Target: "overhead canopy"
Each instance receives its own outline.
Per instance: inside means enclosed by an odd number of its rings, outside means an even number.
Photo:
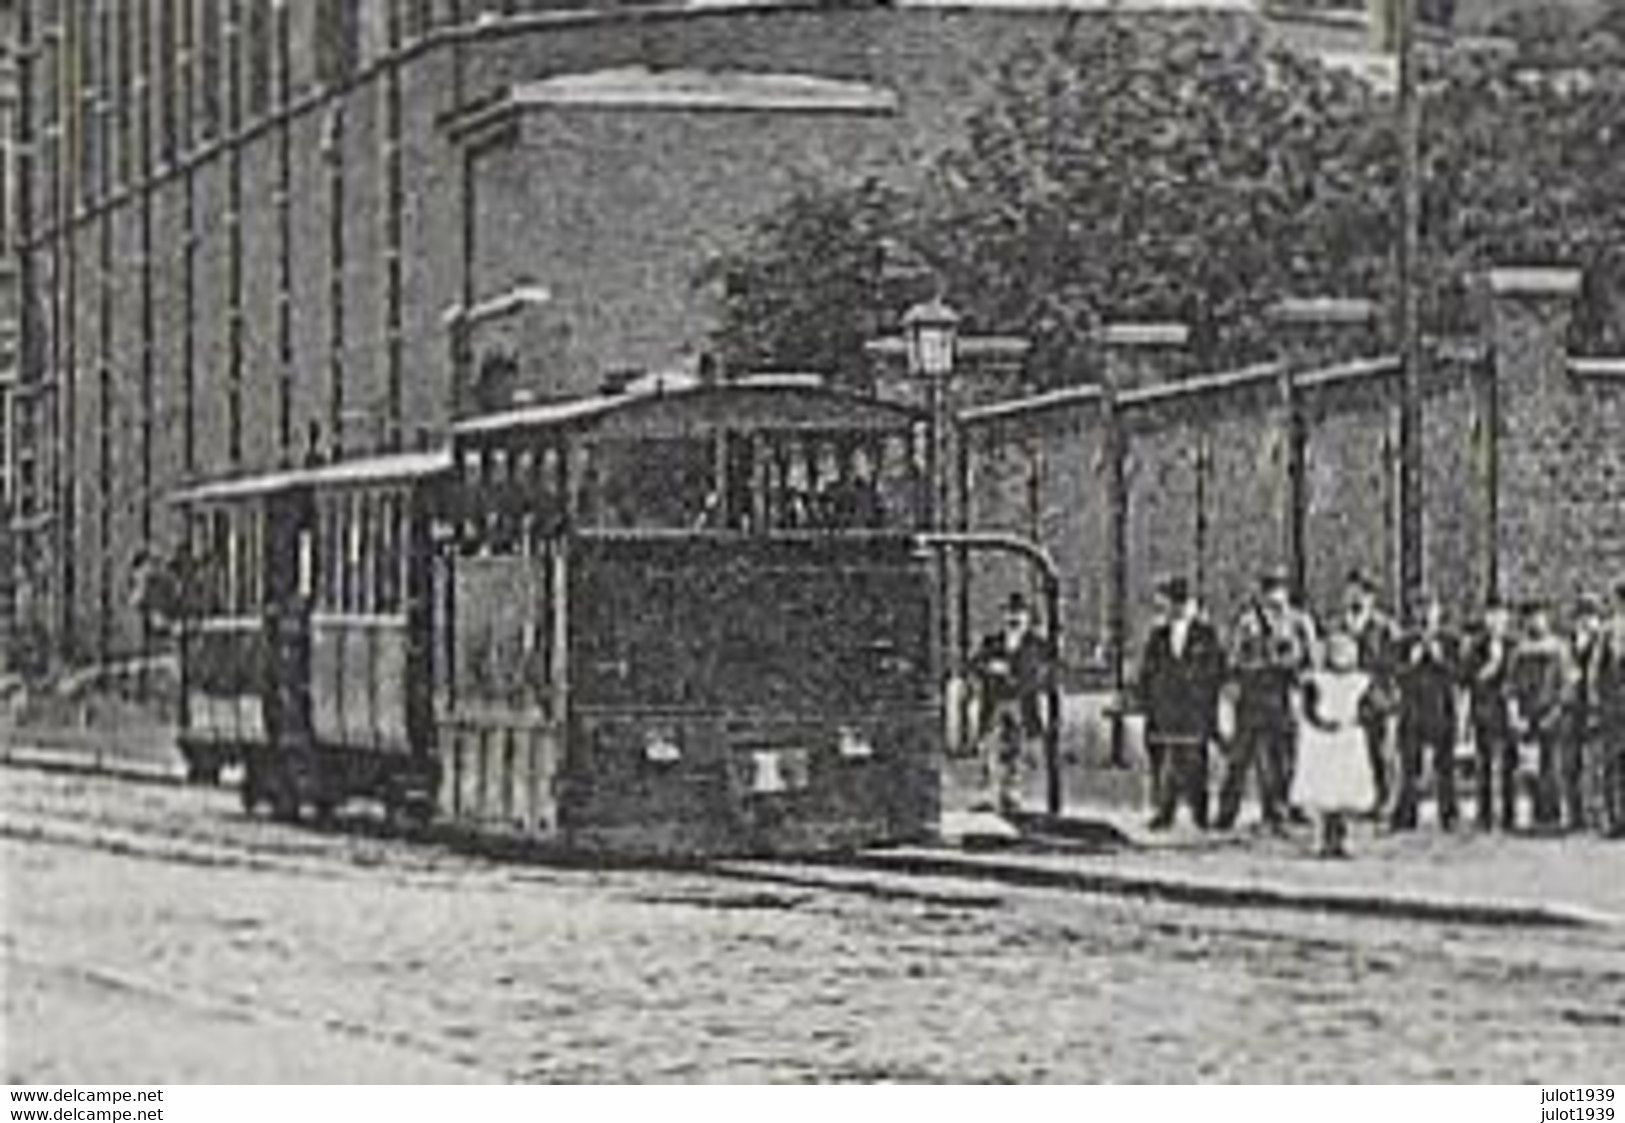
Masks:
[[[180,506],[206,503],[241,502],[297,488],[332,488],[412,482],[448,471],[452,464],[449,450],[389,454],[344,460],[307,468],[289,469],[204,482],[171,494],[170,501]]]

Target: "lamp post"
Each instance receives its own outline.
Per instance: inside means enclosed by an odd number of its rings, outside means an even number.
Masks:
[[[1400,523],[1399,532],[1401,603],[1407,624],[1416,620],[1425,579],[1424,452],[1422,440],[1422,352],[1418,302],[1420,259],[1421,195],[1420,178],[1421,110],[1417,68],[1417,0],[1392,0],[1398,71],[1398,125],[1400,137],[1400,240],[1398,248],[1399,284],[1399,328],[1402,368],[1399,438],[1400,470]]]
[[[910,376],[925,383],[929,421],[926,472],[929,483],[929,530],[943,530],[942,441],[947,429],[947,402],[946,385],[954,372],[960,315],[940,298],[911,306],[901,318]]]
[[[960,314],[939,297],[910,307],[901,319],[910,378],[924,383],[928,410],[928,434],[925,465],[928,484],[927,530],[936,534],[946,529],[943,444],[949,425],[947,384],[953,376],[957,357]],[[949,572],[946,554],[937,555],[937,643],[939,676],[943,673],[951,638],[949,611]],[[958,708],[960,730],[964,729],[966,713],[963,694]],[[959,672],[963,674],[966,653],[961,643]],[[963,574],[965,559],[964,551],[959,551],[958,562]]]
[[[507,292],[470,306],[460,304],[449,307],[443,315],[449,349],[451,376],[452,416],[461,416],[465,403],[470,362],[470,339],[473,330],[482,324],[504,318],[532,307],[538,307],[551,303],[552,295],[550,289],[538,284],[524,283]]]

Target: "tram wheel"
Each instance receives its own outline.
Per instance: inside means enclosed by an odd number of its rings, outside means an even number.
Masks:
[[[296,785],[292,777],[282,774],[275,778],[269,796],[272,817],[279,822],[296,823],[299,819],[300,801]]]
[[[421,794],[403,793],[397,790],[391,790],[383,796],[386,829],[389,833],[409,837],[421,835],[428,827],[433,815],[433,803]]]
[[[188,784],[218,786],[222,767],[216,759],[207,756],[188,754],[186,761],[186,780]]]

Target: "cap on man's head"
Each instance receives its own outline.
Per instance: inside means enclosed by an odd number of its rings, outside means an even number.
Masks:
[[[1373,580],[1362,570],[1355,567],[1348,572],[1346,582],[1347,586],[1360,589],[1369,593],[1374,593],[1378,590]]]
[[[1029,611],[1029,605],[1025,595],[1019,592],[1011,592],[1006,601],[1006,612],[1010,614],[1023,613]]]
[[[1279,567],[1272,567],[1264,571],[1259,577],[1259,587],[1262,592],[1269,592],[1286,589],[1289,583],[1288,576],[1285,570]]]
[[[1189,582],[1183,577],[1174,576],[1163,580],[1158,586],[1159,593],[1169,601],[1177,603],[1182,603],[1190,599],[1190,589]]]
[[[1587,593],[1581,593],[1576,599],[1574,608],[1576,616],[1599,615],[1603,614],[1604,609],[1601,600],[1593,594]]]
[[[1528,617],[1545,614],[1549,611],[1549,605],[1543,598],[1532,597],[1524,600],[1520,606],[1520,611],[1523,616]]]

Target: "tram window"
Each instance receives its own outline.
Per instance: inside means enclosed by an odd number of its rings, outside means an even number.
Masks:
[[[355,496],[354,502],[358,511],[357,526],[358,544],[355,557],[356,581],[355,612],[366,614],[372,610],[375,585],[373,569],[375,562],[377,547],[376,520],[374,516],[377,500],[364,493]]]
[[[339,520],[336,505],[331,499],[325,499],[322,504],[320,539],[318,545],[320,561],[319,581],[320,585],[319,600],[323,608],[330,611],[336,610],[340,602],[340,588],[338,560],[341,545]]]
[[[401,552],[400,501],[395,495],[384,495],[378,501],[377,518],[375,578],[375,610],[382,613],[393,613],[399,609]]]
[[[345,587],[344,612],[365,612],[363,572],[364,538],[366,527],[366,514],[363,496],[352,496],[347,506],[347,544],[345,562]]]
[[[595,512],[598,525],[617,528],[693,529],[701,525],[717,498],[712,493],[712,445],[706,440],[669,440],[603,443],[594,447],[592,490],[583,496],[583,510]]]
[[[896,486],[886,467],[896,459],[887,457],[883,441],[839,435],[817,439],[782,437],[764,442],[757,455],[765,462],[755,476],[755,486],[765,493],[757,497],[756,507],[764,512],[765,526],[775,530],[820,530],[831,531],[878,530],[894,524],[909,507],[906,490]]]
[[[316,534],[309,528],[304,528],[299,532],[297,550],[297,594],[306,603],[313,601],[316,593]]]
[[[338,495],[330,503],[330,513],[331,527],[329,557],[329,574],[330,578],[329,597],[332,612],[344,611],[347,588],[345,568],[345,559],[348,549],[349,521],[347,517],[347,503],[344,496]]]
[[[259,522],[258,513],[251,510],[239,513],[234,535],[232,609],[235,613],[248,615],[258,608],[258,582],[257,545]]]
[[[229,513],[223,510],[214,511],[211,533],[211,545],[213,560],[210,583],[210,608],[213,613],[222,613],[229,611],[230,601],[229,595],[233,571],[233,553]]]

